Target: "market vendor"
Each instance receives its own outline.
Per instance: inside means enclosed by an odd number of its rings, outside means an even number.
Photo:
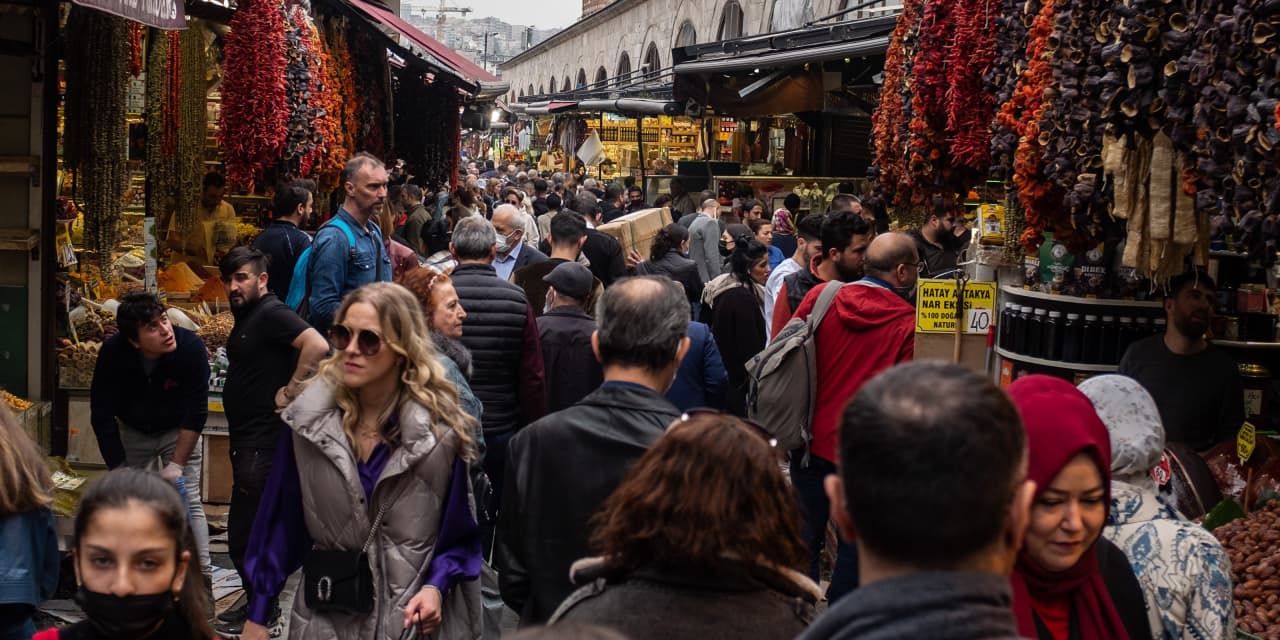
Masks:
[[[209,173],[204,175],[201,199],[195,223],[184,233],[177,228],[177,216],[171,216],[167,232],[168,247],[187,256],[190,261],[203,265],[214,265],[219,257],[236,244],[236,214],[233,206],[223,199],[226,191],[226,179],[219,173]]]
[[[915,241],[922,264],[921,277],[932,278],[951,275],[957,268],[960,253],[968,246],[968,236],[964,235],[955,211],[934,211],[928,217],[922,228],[908,232]],[[962,234],[957,236],[958,226]]]
[[[1163,302],[1168,321],[1165,333],[1137,341],[1128,348],[1119,364],[1119,373],[1133,378],[1143,385],[1156,401],[1169,442],[1183,442],[1199,450],[1205,450],[1220,442],[1233,438],[1244,421],[1243,391],[1236,364],[1231,357],[1205,339],[1215,299],[1215,283],[1206,273],[1197,270],[1177,276],[1170,281]]]

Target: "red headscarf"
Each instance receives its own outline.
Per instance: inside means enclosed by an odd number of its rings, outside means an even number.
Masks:
[[[1031,375],[1019,379],[1008,387],[1008,394],[1020,411],[1026,431],[1029,451],[1028,478],[1036,483],[1036,498],[1046,489],[1062,469],[1079,453],[1085,453],[1095,460],[1107,491],[1104,504],[1110,509],[1110,446],[1108,432],[1088,398],[1065,380],[1045,375]],[[1024,548],[1020,553],[1012,576],[1013,604],[1021,636],[1032,638],[1038,637],[1031,606],[1065,599],[1072,604],[1082,638],[1103,638],[1111,640],[1128,640],[1128,634],[1100,574],[1094,542],[1074,566],[1063,571],[1053,572],[1040,567]]]

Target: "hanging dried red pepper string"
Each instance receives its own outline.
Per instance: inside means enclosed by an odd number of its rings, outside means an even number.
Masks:
[[[279,163],[285,140],[288,112],[285,90],[286,57],[285,52],[285,25],[283,7],[279,0],[241,0],[232,18],[224,49],[225,62],[222,89],[222,106],[220,122],[220,140],[226,159],[227,178],[236,185],[250,190],[266,170],[274,167]]]

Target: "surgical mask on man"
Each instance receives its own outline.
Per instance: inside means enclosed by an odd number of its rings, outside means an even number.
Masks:
[[[496,249],[498,254],[503,255],[508,255],[513,250],[514,246],[511,240],[511,236],[517,234],[516,230],[506,235],[499,235],[497,238]]]

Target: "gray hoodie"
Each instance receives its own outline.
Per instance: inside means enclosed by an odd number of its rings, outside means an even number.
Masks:
[[[1016,621],[1011,606],[1012,597],[1008,577],[988,573],[950,571],[916,573],[883,580],[858,588],[837,602],[802,635],[798,640],[917,640],[923,638],[934,640],[1014,640],[1019,638]]]

